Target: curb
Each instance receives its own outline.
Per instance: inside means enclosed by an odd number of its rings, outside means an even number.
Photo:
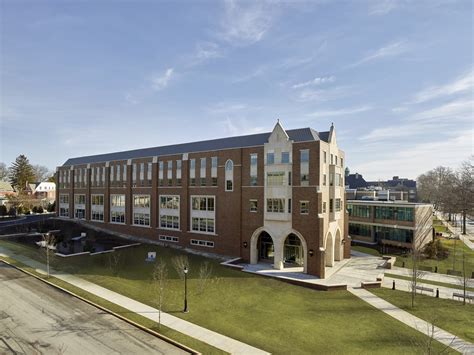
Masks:
[[[194,355],[200,355],[202,354],[193,349],[186,346],[151,329],[141,325],[123,316],[108,309],[70,291],[64,288],[42,278],[30,272],[12,264],[5,260],[0,259],[0,261],[18,270],[59,290],[72,296],[109,314],[114,316],[119,319],[137,328],[150,334],[175,346]]]

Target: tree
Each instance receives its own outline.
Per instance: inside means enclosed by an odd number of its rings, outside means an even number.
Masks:
[[[7,215],[7,211],[8,213],[6,206],[4,205],[0,205],[0,216],[4,216]]]
[[[419,197],[422,201],[432,203],[437,211],[444,206],[451,196],[449,192],[454,180],[454,173],[450,168],[439,166],[438,167],[427,172],[421,175],[417,178],[417,188]]]
[[[49,233],[43,233],[42,236],[42,245],[45,249],[46,260],[47,272],[47,276],[49,279],[50,275],[50,249],[54,249],[54,246],[56,242],[56,239],[54,235]]]
[[[5,163],[1,162],[0,165],[0,181],[7,181],[8,179],[8,168]]]
[[[184,278],[184,270],[186,267],[189,271],[189,261],[187,256],[185,255],[180,255],[172,258],[172,263],[175,270],[179,277],[183,280]]]
[[[28,159],[25,155],[19,155],[16,159],[12,165],[9,170],[9,180],[12,186],[16,188],[19,193],[22,193],[26,188],[26,183],[35,181],[35,177],[33,169]]]
[[[474,164],[473,166],[474,156],[471,156],[468,160],[464,161],[456,172],[452,197],[455,202],[456,208],[462,215],[462,234],[466,235],[466,219],[468,214],[472,214],[474,210]]]
[[[108,253],[108,265],[111,272],[114,276],[118,276],[120,270],[121,252],[116,250],[114,252],[110,253]]]
[[[464,295],[463,301],[463,305],[467,304],[466,303],[467,290],[471,285],[470,275],[469,275],[466,264],[466,255],[464,247],[462,250],[462,266],[461,275],[459,279],[459,284],[461,285],[463,292],[463,297]]]
[[[152,277],[153,279],[155,292],[157,293],[157,302],[159,314],[158,321],[158,326],[161,327],[161,315],[164,299],[167,281],[167,273],[168,273],[166,264],[161,258],[157,259],[153,269]]]
[[[45,166],[39,165],[33,165],[32,167],[35,178],[34,181],[36,182],[40,182],[45,181],[54,174]]]
[[[199,279],[198,290],[198,294],[202,294],[210,279],[212,275],[212,267],[210,263],[206,261],[206,262],[202,263],[199,270]]]

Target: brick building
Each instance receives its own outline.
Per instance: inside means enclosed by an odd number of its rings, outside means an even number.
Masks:
[[[336,261],[350,256],[350,243],[347,239],[347,220],[344,197],[344,152],[338,149],[334,127],[326,132],[318,132],[310,128],[297,129],[285,131],[278,121],[271,133],[265,133],[68,159],[65,164],[57,168],[58,194],[57,212],[59,216],[83,220],[119,232],[144,237],[162,242],[224,255],[240,257],[250,263],[271,262],[277,270],[291,265],[303,267],[304,272],[324,278],[326,267],[332,267]]]

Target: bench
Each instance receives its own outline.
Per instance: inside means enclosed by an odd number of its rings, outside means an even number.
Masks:
[[[448,269],[447,272],[448,275],[457,276],[462,276],[462,272],[460,271]]]
[[[361,288],[365,289],[376,288],[381,288],[381,284],[383,284],[379,281],[373,282],[368,282],[364,281],[362,282],[361,283]]]
[[[469,303],[474,300],[474,294],[466,294],[466,296],[465,297],[463,293],[453,293],[453,299],[456,298],[464,299],[469,300]]]
[[[422,295],[423,293],[423,291],[434,293],[434,289],[432,288],[427,287],[423,286],[416,286],[415,288],[416,290],[420,290],[421,292]]]

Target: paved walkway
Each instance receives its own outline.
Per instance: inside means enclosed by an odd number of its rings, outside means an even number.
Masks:
[[[461,227],[456,227],[452,226],[449,222],[445,220],[443,216],[440,212],[436,212],[436,216],[437,216],[453,235],[458,235],[461,241],[472,250],[474,250],[474,243],[470,239],[474,238],[473,234],[469,232],[469,228],[465,228],[468,230],[466,230],[467,234],[463,236]]]
[[[232,354],[268,354],[268,353],[244,343],[194,324],[166,313],[161,312],[161,323],[165,326],[209,344],[217,348]],[[158,310],[154,308],[107,289],[85,280],[72,275],[53,271],[51,274],[55,277],[81,289],[107,300],[153,321],[158,323]],[[33,268],[44,274],[45,265],[13,252],[5,248],[0,248],[0,256],[9,256]]]
[[[364,289],[350,287],[348,290],[355,295],[371,305],[412,328],[430,337],[432,337],[443,344],[452,348],[464,354],[474,354],[474,344],[461,340],[454,335],[439,328],[399,308],[366,290]]]

